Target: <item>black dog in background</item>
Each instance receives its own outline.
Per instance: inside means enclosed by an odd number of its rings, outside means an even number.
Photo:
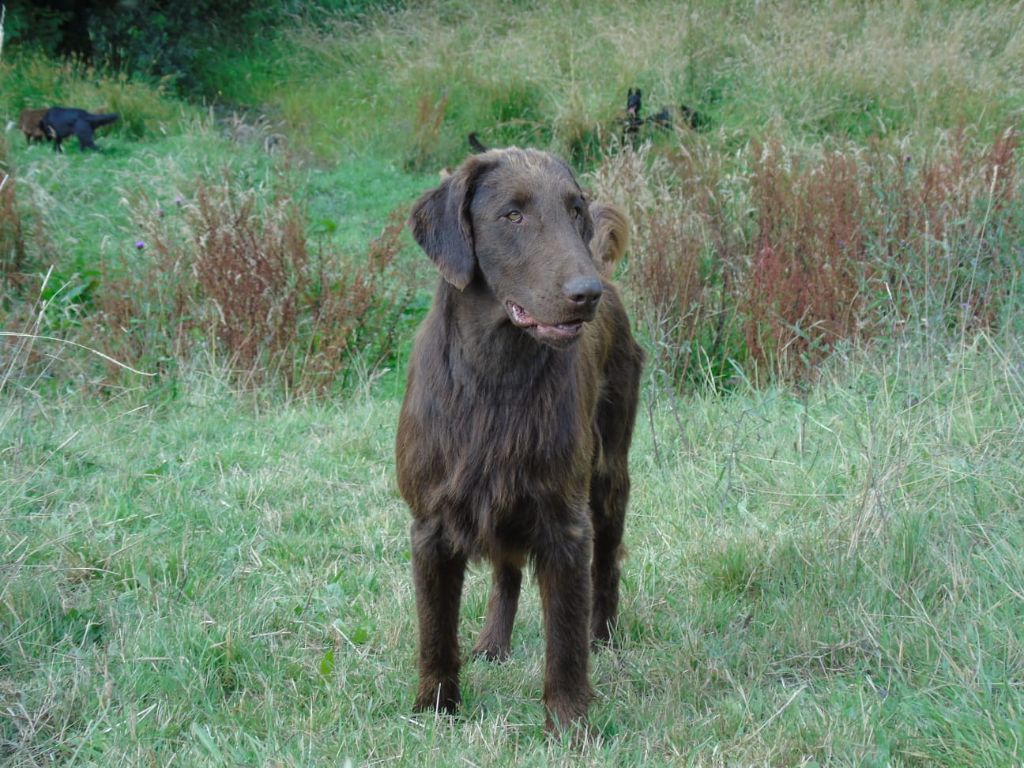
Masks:
[[[630,88],[628,92],[627,101],[627,115],[624,122],[624,133],[629,134],[636,134],[645,122],[641,116],[642,106],[642,91],[638,88]]]
[[[709,121],[705,115],[685,104],[678,107],[663,106],[659,112],[646,118],[642,117],[642,91],[638,88],[630,88],[627,95],[627,103],[626,116],[623,122],[623,133],[627,136],[637,134],[644,125],[648,124],[661,129],[670,129],[675,125],[681,125],[694,130],[701,130],[709,126]]]
[[[80,150],[99,150],[93,139],[95,129],[101,126],[111,124],[119,119],[119,113],[93,114],[81,109],[57,107],[48,109],[39,123],[47,139],[54,140],[54,152],[62,152],[62,140],[73,134],[77,137]]]

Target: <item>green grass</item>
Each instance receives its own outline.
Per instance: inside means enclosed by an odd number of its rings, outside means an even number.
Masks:
[[[354,21],[346,18],[295,29],[225,62],[217,88],[240,102],[270,104],[302,144],[321,157],[337,157],[354,148],[396,157],[414,166],[449,163],[465,155],[465,133],[475,129],[492,145],[514,142],[550,147],[578,159],[593,159],[594,143],[618,133],[628,87],[640,86],[645,94],[646,115],[665,105],[685,103],[706,115],[715,145],[734,149],[768,134],[795,145],[839,139],[931,142],[935,130],[976,124],[987,137],[1024,115],[1024,91],[1017,75],[1024,50],[1024,14],[1018,4],[940,2],[904,4],[818,3],[796,0],[774,3],[642,3],[625,13],[617,2],[507,4],[488,2],[428,2]]]
[[[395,491],[391,449],[398,400],[371,393],[324,404],[236,400],[218,375],[196,376],[172,402],[139,390],[99,404],[80,394],[46,399],[7,384],[0,421],[2,583],[0,590],[0,746],[9,764],[322,765],[350,758],[357,764],[669,764],[1004,765],[1021,760],[1024,651],[1019,632],[1024,600],[1021,509],[1024,385],[1017,339],[980,337],[973,344],[932,346],[911,338],[888,353],[837,359],[805,394],[775,389],[681,399],[648,387],[632,460],[634,480],[619,645],[592,661],[597,698],[591,714],[602,740],[578,757],[543,738],[540,696],[543,644],[535,587],[529,584],[508,664],[465,663],[465,714],[455,722],[411,715],[415,635],[405,508]],[[481,625],[489,573],[476,567],[466,586],[461,634],[467,648]]]
[[[695,392],[662,388],[665,371],[648,370],[632,459],[633,487],[618,645],[593,657],[595,743],[578,753],[542,734],[542,629],[535,583],[528,582],[508,664],[467,661],[463,671],[464,712],[456,721],[411,715],[416,634],[408,559],[408,513],[395,488],[392,449],[408,346],[436,276],[411,246],[400,259],[420,289],[398,326],[397,354],[382,368],[356,369],[338,397],[301,399],[275,388],[241,392],[216,349],[152,380],[110,374],[87,352],[40,339],[0,345],[0,764],[5,765],[561,765],[1011,765],[1024,762],[1024,527],[1022,523],[1024,380],[1018,265],[996,323],[967,330],[943,300],[909,307],[907,321],[869,344],[842,344],[802,385],[750,387],[741,366],[730,379],[715,370]],[[258,106],[286,137],[286,151],[264,152],[262,127],[253,136],[148,84],[6,51],[0,66],[0,118],[49,100],[122,110],[123,122],[98,132],[101,156],[26,146],[14,131],[0,147],[0,170],[15,172],[32,279],[0,296],[0,330],[26,329],[104,347],[86,332],[98,282],[119,271],[151,275],[151,250],[134,248],[144,219],[174,222],[176,199],[224,178],[265,197],[281,187],[303,202],[310,248],[359,257],[390,214],[436,182],[436,169],[465,155],[465,132],[478,129],[488,143],[528,142],[593,161],[590,151],[614,132],[628,86],[644,87],[648,111],[683,100],[711,117],[708,133],[669,137],[653,149],[596,169],[586,178],[607,198],[630,206],[638,228],[668,196],[684,209],[707,254],[749,259],[754,226],[745,189],[752,140],[777,138],[796,159],[836,146],[921,164],[961,126],[978,146],[1024,115],[1024,12],[1014,3],[644,3],[626,13],[612,3],[496,4],[418,3],[392,13],[289,30],[208,65],[224,97]],[[1012,264],[1021,249],[981,204],[964,210],[964,228],[980,227],[976,246]],[[490,574],[477,566],[467,580],[460,637],[467,649],[481,626]],[[965,269],[955,237],[943,236],[921,248]],[[665,172],[688,159],[691,177]],[[697,188],[720,205],[686,197]]]
[[[306,205],[311,234],[326,243],[348,250],[362,249],[369,240],[379,234],[386,215],[435,182],[434,174],[408,174],[377,157],[353,157],[330,167],[311,165],[293,167],[253,146],[240,145],[227,139],[218,125],[195,116],[178,134],[138,142],[97,132],[97,140],[104,149],[103,154],[79,153],[74,139],[68,141],[64,155],[54,155],[51,144],[25,146],[18,136],[11,141],[9,161],[26,189],[25,202],[38,214],[62,263],[83,270],[97,261],[97,244],[104,260],[131,250],[140,232],[134,221],[141,213],[135,205],[143,194],[155,205],[173,212],[177,196],[190,200],[198,178],[216,181],[231,173],[245,187],[271,190],[275,187],[296,190]]]

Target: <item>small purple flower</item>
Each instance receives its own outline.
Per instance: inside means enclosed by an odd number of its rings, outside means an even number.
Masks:
[[[136,249],[140,250],[144,249],[146,244],[143,240],[136,240],[135,245]]]
[[[176,205],[180,207],[185,203],[184,199],[181,195],[177,195],[174,201]]]

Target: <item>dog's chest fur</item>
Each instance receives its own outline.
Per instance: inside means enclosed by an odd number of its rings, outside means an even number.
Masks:
[[[550,350],[507,324],[486,337],[467,340],[451,327],[437,332],[447,320],[440,311],[428,318],[414,349],[411,375],[399,427],[397,456],[399,484],[416,516],[437,519],[445,526],[451,544],[468,556],[493,556],[496,550],[530,551],[534,538],[586,519],[591,464],[595,455],[594,418],[599,372],[586,369],[591,358],[581,354],[581,345],[565,351]],[[474,354],[477,350],[503,361],[501,368],[475,365]]]

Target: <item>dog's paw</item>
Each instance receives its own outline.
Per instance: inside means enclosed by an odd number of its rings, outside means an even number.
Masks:
[[[446,680],[434,683],[425,681],[421,682],[413,708],[417,712],[426,712],[435,711],[442,714],[455,715],[461,705],[461,695],[457,681]]]
[[[491,641],[481,637],[472,649],[473,656],[492,662],[502,662],[507,660],[511,655],[511,649],[509,645]]]

